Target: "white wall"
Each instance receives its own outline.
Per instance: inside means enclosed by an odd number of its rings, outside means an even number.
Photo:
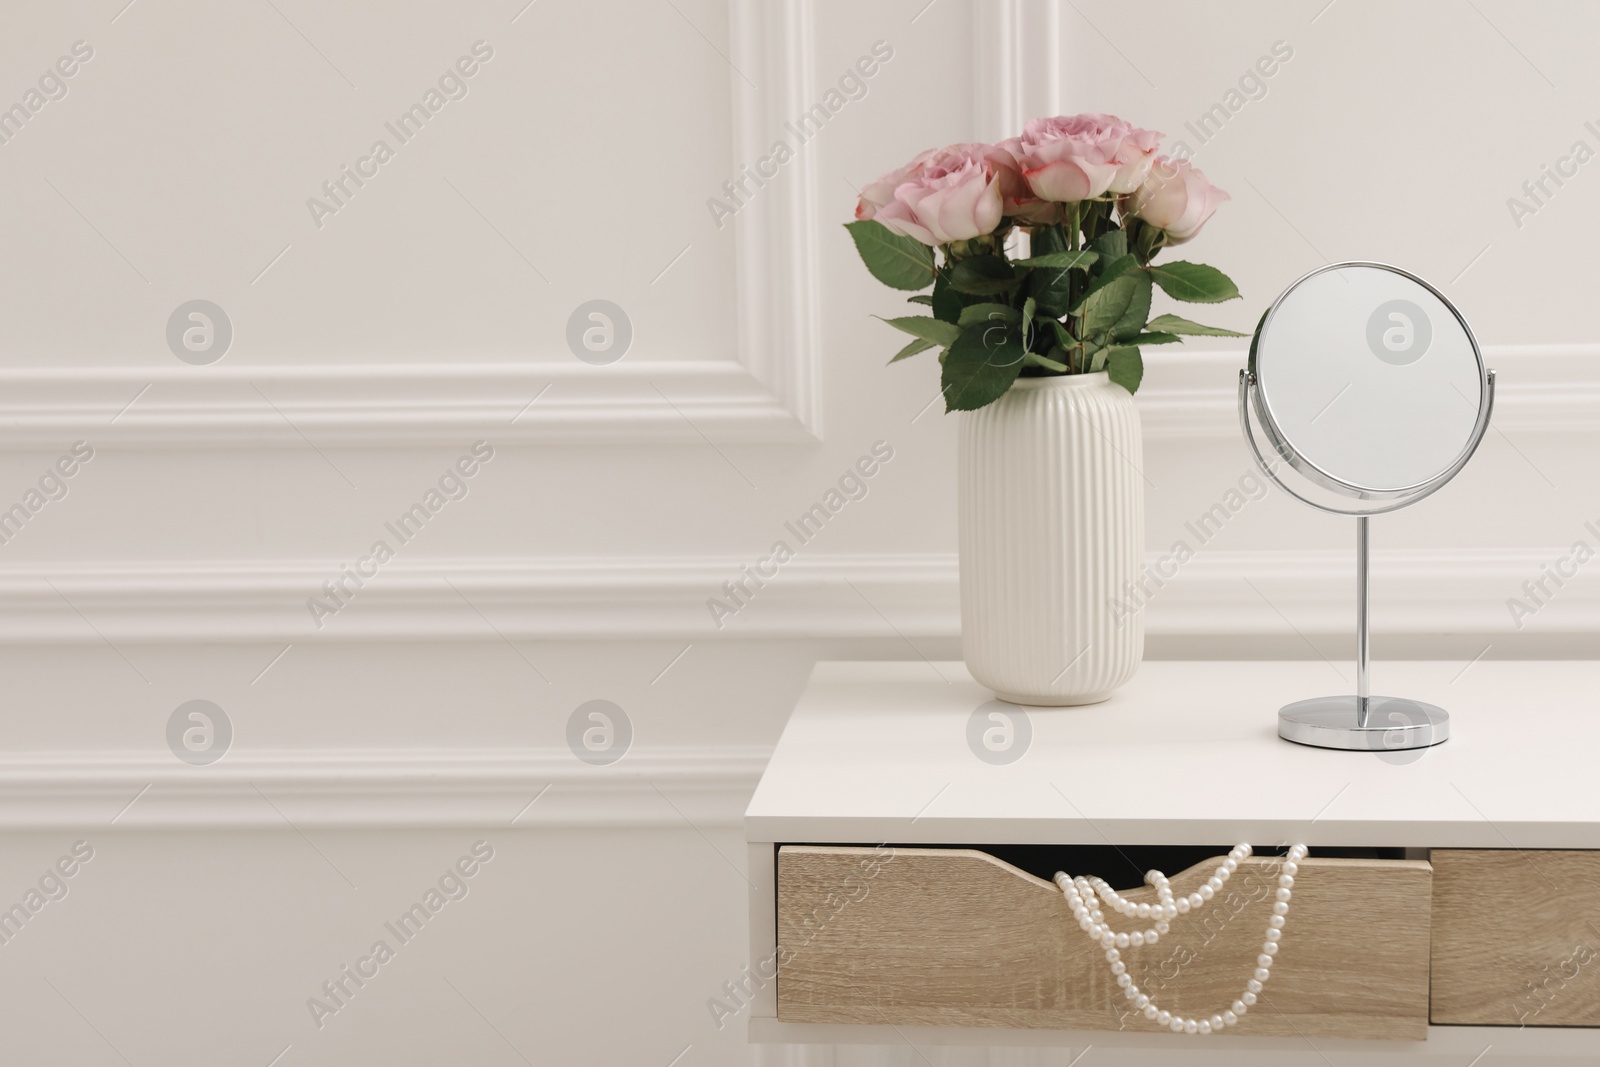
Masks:
[[[894,296],[869,280],[842,231],[859,185],[926,146],[1005,132],[1043,110],[1107,109],[1176,135],[1280,39],[1295,55],[1197,158],[1234,197],[1191,251],[1235,275],[1247,297],[1210,317],[1247,330],[1278,288],[1326,258],[1389,258],[1436,280],[1463,306],[1502,377],[1497,429],[1456,486],[1376,527],[1377,655],[1586,655],[1600,600],[1586,572],[1517,631],[1504,603],[1600,516],[1590,464],[1600,336],[1585,243],[1600,213],[1600,163],[1587,166],[1518,229],[1504,202],[1586,132],[1595,14],[1580,4],[1115,4],[707,0],[430,4],[98,2],[14,11],[0,40],[0,104],[15,100],[80,39],[94,54],[1,150],[0,507],[19,500],[76,440],[95,456],[0,552],[0,663],[8,740],[0,760],[0,902],[19,899],[76,840],[95,855],[0,953],[14,1059],[68,1063],[443,1063],[750,1064],[741,1021],[717,1030],[705,1005],[744,960],[743,804],[814,659],[957,657],[952,422],[937,411],[931,362],[886,368]],[[1348,526],[1269,498],[1249,505],[1149,607],[1152,655],[1348,656]],[[1232,418],[1237,348],[1197,345],[1150,359],[1146,411],[1150,549],[1161,551],[1249,469]],[[469,890],[319,1030],[305,1002],[478,839],[496,849]],[[775,581],[719,631],[704,604],[880,439],[895,457]],[[880,40],[894,58],[721,229],[705,203]],[[495,457],[320,630],[305,605],[480,439]],[[494,56],[320,228],[305,203],[480,39]],[[589,699],[613,700],[631,717],[634,748],[615,766],[588,767],[566,748],[568,716]],[[625,308],[635,339],[619,363],[591,367],[566,348],[568,315],[597,297]],[[168,717],[193,698],[223,707],[236,735],[225,759],[194,768],[166,749]],[[219,362],[191,367],[167,349],[168,315],[198,297],[225,309],[235,338]],[[840,1052],[838,1062],[922,1062],[902,1050]]]

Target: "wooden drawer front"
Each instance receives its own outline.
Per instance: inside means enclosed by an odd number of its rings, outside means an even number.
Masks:
[[[1063,1029],[1159,1029],[1135,1010],[1111,977],[1102,951],[1083,937],[1056,886],[976,850],[783,846],[778,856],[778,1017],[783,1021]],[[1235,1029],[1239,1034],[1424,1039],[1428,1022],[1430,866],[1423,862],[1308,858],[1300,864],[1282,950],[1260,1001]],[[1159,944],[1125,952],[1137,984],[1169,1011],[1206,1017],[1227,1009],[1243,990],[1263,938],[1279,861],[1270,857],[1249,859],[1205,910],[1177,917]],[[1179,895],[1197,890],[1222,857],[1171,876],[1173,891]],[[1155,902],[1153,888],[1123,894],[1133,900]],[[1119,916],[1118,929],[1134,927]]]
[[[1530,851],[1508,850],[1434,850],[1434,918],[1432,940],[1432,1019],[1434,1023],[1523,1026],[1600,1026],[1600,851]]]

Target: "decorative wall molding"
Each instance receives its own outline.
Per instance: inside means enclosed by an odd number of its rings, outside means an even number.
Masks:
[[[729,305],[739,315],[735,358],[698,360],[654,359],[643,342],[613,366],[593,367],[567,355],[524,362],[368,364],[253,366],[224,361],[211,365],[0,369],[0,447],[53,449],[80,438],[96,444],[154,447],[304,447],[308,439],[322,446],[387,447],[411,444],[458,444],[480,437],[517,442],[812,442],[818,434],[818,302],[813,152],[804,148],[732,218],[737,285]],[[814,104],[812,14],[809,0],[728,0],[733,166],[755,165],[783,132],[783,126]]]
[[[973,41],[976,130],[975,140],[994,141],[1017,135],[1028,117],[1061,114],[1060,5],[1044,0],[989,0],[973,6],[974,30]]]
[[[538,640],[959,639],[959,586],[954,554],[798,557],[718,627],[706,600],[719,596],[748,560],[708,558],[393,561],[319,631],[305,603],[336,570],[335,563],[143,564],[0,569],[0,642],[12,644],[285,642]],[[1342,634],[1351,627],[1353,564],[1350,552],[1301,550],[1229,552],[1190,543],[1198,553],[1159,588],[1152,582],[1145,606],[1147,633],[1164,637],[1243,637]],[[1382,634],[1552,635],[1600,630],[1600,585],[1580,572],[1518,629],[1506,603],[1566,551],[1556,545],[1544,550],[1374,552],[1374,627]],[[1152,551],[1146,560],[1159,576],[1164,553]]]
[[[818,411],[820,284],[817,250],[816,160],[804,146],[791,145],[796,155],[734,219],[735,228],[740,359],[756,381],[770,390],[802,431],[811,436],[819,435]],[[791,141],[784,128],[818,101],[813,88],[814,46],[812,0],[730,0],[730,44],[733,62],[734,166],[752,166],[770,151],[775,140]]]
[[[455,447],[483,437],[495,443],[703,441],[791,441],[812,439],[783,402],[735,362],[627,361],[605,368],[553,363],[278,366],[215,365],[211,367],[0,369],[0,446],[51,449],[81,438],[94,445],[172,448],[263,447],[398,447],[433,444]]]
[[[187,765],[166,752],[9,752],[0,758],[0,829],[99,828],[107,830],[233,828],[277,829],[471,826],[523,828],[618,827],[684,828],[737,827],[771,751],[768,747],[711,747],[634,750],[607,768],[585,765],[564,749],[338,750],[251,752],[237,748],[205,768]]]
[[[257,367],[221,364],[209,367],[0,370],[0,446],[54,450],[81,437],[94,445],[189,448],[244,447],[394,447],[433,445],[455,447],[480,438],[511,445],[553,442],[780,442],[812,439],[789,407],[733,363],[623,362],[607,369],[563,364],[444,364]],[[1511,434],[1600,432],[1600,385],[1590,373],[1600,358],[1600,343],[1486,347],[1486,359],[1499,375],[1494,428]],[[1147,352],[1149,375],[1138,396],[1146,437],[1208,439],[1237,435],[1237,373],[1246,361],[1245,350],[1186,348],[1185,352]],[[804,379],[795,395],[812,396],[813,360],[797,357],[772,363]],[[769,322],[770,329],[809,329]]]
[[[820,638],[893,635],[880,610],[908,635],[953,635],[959,628],[954,555],[862,556],[796,558],[752,598],[719,629],[706,603],[712,596],[726,599],[723,584],[738,578],[748,559],[685,557],[618,559],[540,557],[427,561],[393,560],[319,629],[306,602],[338,571],[339,562],[257,560],[222,564],[156,563],[0,568],[0,643],[134,642],[139,643],[448,640],[551,639],[758,638]]]

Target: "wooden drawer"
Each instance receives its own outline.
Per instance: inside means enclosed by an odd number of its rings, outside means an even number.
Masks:
[[[1102,951],[1082,936],[1056,886],[982,852],[967,849],[782,846],[777,857],[778,1019],[797,1022],[1156,1031],[1158,1026],[1133,1010],[1109,973]],[[1425,1038],[1429,1012],[1429,940],[1432,870],[1427,862],[1311,858],[1299,864],[1293,905],[1272,977],[1258,1004],[1231,1033],[1295,1037]],[[1125,953],[1136,982],[1168,1011],[1206,1016],[1223,1011],[1238,997],[1255,964],[1276,884],[1277,858],[1248,859],[1207,909],[1178,917],[1160,944]],[[1175,893],[1196,891],[1221,861],[1220,857],[1171,876]],[[1153,888],[1124,893],[1132,900],[1156,900]]]
[[[1521,1026],[1600,1026],[1600,852],[1507,850],[1434,850],[1434,916],[1432,936],[1432,1019],[1434,1023]]]

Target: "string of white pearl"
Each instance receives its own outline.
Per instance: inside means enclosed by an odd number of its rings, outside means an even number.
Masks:
[[[1156,869],[1146,873],[1145,882],[1157,889],[1157,904],[1129,902],[1102,879],[1056,873],[1055,879],[1082,931],[1103,949],[1112,974],[1127,997],[1146,1018],[1177,1033],[1210,1034],[1236,1024],[1256,1002],[1267,981],[1284,930],[1297,867],[1309,851],[1303,843],[1292,846],[1281,866],[1271,914],[1252,978],[1229,1009],[1206,1018],[1186,1018],[1159,1007],[1151,997],[1138,988],[1121,957],[1121,950],[1157,943],[1161,935],[1169,932],[1169,921],[1177,915],[1198,910],[1214,897],[1252,851],[1249,844],[1241,844],[1230,851],[1226,859],[1197,891],[1175,899],[1166,876]],[[1123,916],[1139,919],[1155,918],[1153,926],[1141,931],[1113,932],[1098,904],[1102,901]]]

